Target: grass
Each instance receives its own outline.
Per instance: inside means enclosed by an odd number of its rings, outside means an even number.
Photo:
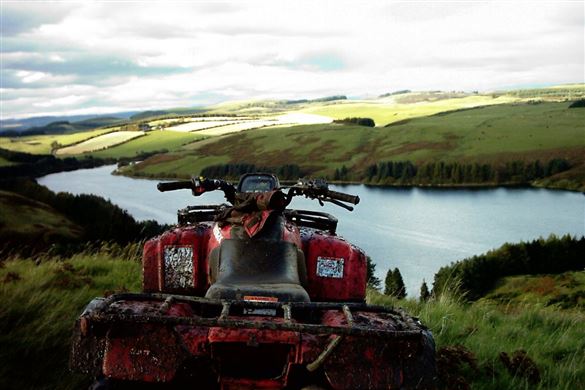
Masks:
[[[45,257],[32,259],[14,258],[3,262],[0,268],[0,298],[3,303],[0,307],[0,381],[4,388],[37,389],[76,389],[87,385],[87,378],[68,372],[67,366],[70,334],[75,320],[85,306],[93,297],[106,295],[118,291],[139,291],[141,266],[137,260],[141,246],[133,244],[125,248],[104,244],[98,252],[87,251],[66,259]],[[477,361],[477,371],[470,369],[448,373],[458,375],[474,389],[581,389],[585,379],[585,313],[581,308],[564,309],[558,305],[543,305],[540,301],[494,299],[489,296],[472,304],[465,303],[452,293],[424,303],[411,299],[397,300],[369,290],[368,303],[403,307],[410,313],[419,317],[432,331],[439,351],[446,347],[455,347],[468,351]],[[540,374],[540,382],[532,384],[520,373],[510,373],[499,358],[501,351],[510,354],[522,349],[535,364]],[[568,274],[577,282],[568,287],[573,291],[582,290],[585,272]],[[512,290],[517,280],[509,280],[503,284]],[[523,291],[523,287],[518,284],[517,291]]]
[[[75,320],[91,299],[116,291],[139,291],[141,266],[137,260],[127,260],[127,255],[115,251],[113,247],[104,246],[99,253],[82,253],[67,259],[14,259],[3,262],[0,271],[0,299],[3,303],[0,309],[0,381],[5,389],[76,389],[89,387],[87,378],[68,372],[69,341]],[[128,247],[126,252],[139,251],[139,246]]]
[[[189,178],[193,175],[198,174],[201,170],[207,166],[225,163],[229,161],[226,157],[167,154],[152,157],[139,164],[128,165],[119,169],[118,172],[127,175],[139,177],[164,178]]]
[[[413,162],[443,161],[499,163],[503,161],[526,160],[532,161],[538,159],[545,161],[560,157],[569,159],[575,164],[577,181],[585,181],[585,161],[585,109],[568,109],[569,103],[517,104],[504,104],[439,114],[432,116],[412,119],[406,122],[382,128],[373,128],[332,124],[325,124],[259,129],[207,140],[189,145],[165,159],[152,159],[132,168],[131,174],[166,176],[170,174],[185,177],[196,174],[207,165],[232,162],[245,162],[271,166],[287,164],[297,164],[313,175],[332,176],[335,169],[344,165],[357,176],[369,165],[386,160],[409,160]]]
[[[167,130],[177,131],[182,132],[191,132],[196,131],[222,126],[233,124],[240,122],[233,120],[224,120],[222,121],[196,121],[178,124],[167,128]]]
[[[516,304],[520,305],[529,304],[548,306],[555,305],[565,308],[569,308],[576,307],[582,310],[585,309],[585,272],[569,272],[558,275],[516,276],[512,277],[508,277],[500,281],[497,287],[484,298],[488,300],[508,304]]]
[[[53,142],[56,142],[62,146],[72,145],[94,137],[114,131],[116,128],[111,128],[107,129],[101,129],[90,131],[59,135],[43,135],[20,137],[13,138],[9,137],[0,137],[0,148],[21,152],[36,154],[50,154],[52,150],[52,146]]]
[[[132,157],[144,152],[150,152],[162,150],[173,151],[178,149],[184,145],[193,142],[203,139],[204,137],[198,134],[177,132],[173,131],[160,130],[156,131],[147,132],[144,136],[133,139],[116,146],[111,147],[104,150],[96,151],[89,154],[95,157],[106,158],[110,158]]]
[[[144,136],[145,133],[141,131],[115,131],[88,139],[84,141],[67,147],[61,148],[57,150],[57,155],[75,155],[108,148],[127,142],[135,138]]]
[[[21,237],[33,237],[33,241],[49,242],[51,240],[60,237],[65,239],[78,238],[81,233],[81,228],[59,213],[47,205],[24,197],[14,193],[4,191],[0,191],[0,237],[4,242]]]
[[[439,351],[446,347],[454,347],[469,351],[477,361],[477,370],[470,369],[459,372],[449,372],[448,375],[459,376],[474,389],[572,389],[581,388],[585,382],[585,311],[577,309],[563,310],[558,306],[545,306],[537,302],[525,301],[524,302],[486,299],[471,304],[465,303],[452,295],[446,295],[438,299],[422,303],[412,299],[397,300],[370,290],[368,299],[371,304],[402,306],[410,313],[420,318],[432,331]],[[499,355],[504,352],[510,355],[519,350],[525,351],[527,355],[535,364],[540,374],[541,381],[532,384],[521,372],[508,372]],[[585,273],[581,272],[580,279]]]
[[[11,166],[16,164],[17,163],[8,160],[2,157],[0,157],[0,167]]]
[[[413,104],[409,103],[397,103],[394,99],[386,100],[360,101],[362,102],[343,101],[332,104],[315,106],[304,109],[303,112],[327,116],[337,119],[349,117],[368,117],[374,119],[377,126],[383,126],[387,124],[417,117],[432,115],[441,112],[449,111],[479,106],[508,103],[517,100],[506,96],[496,97],[481,95],[473,95],[459,98],[443,99],[435,101],[424,101]],[[400,95],[400,99],[405,99],[406,95]]]

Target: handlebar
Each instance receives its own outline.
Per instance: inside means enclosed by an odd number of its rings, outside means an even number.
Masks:
[[[157,189],[162,192],[183,189],[191,189],[193,196],[199,196],[208,191],[213,191],[218,189],[224,192],[227,202],[234,203],[235,188],[230,184],[222,180],[212,179],[206,179],[202,177],[194,177],[189,181],[180,181],[157,183]]]
[[[347,205],[341,202],[351,203],[355,205],[359,203],[360,199],[359,196],[357,196],[329,190],[327,182],[323,179],[311,180],[300,179],[297,184],[291,187],[288,194],[288,202],[290,202],[295,195],[303,195],[311,199],[317,199],[322,207],[324,202],[329,202],[353,212],[353,207]]]
[[[359,196],[356,196],[339,192],[328,190],[327,191],[326,196],[330,198],[344,202],[350,203],[356,205],[360,202],[360,200]]]
[[[173,182],[162,182],[157,184],[157,189],[161,192],[172,191],[182,189],[192,189],[193,185],[192,181],[177,181]]]
[[[345,204],[346,203],[357,205],[360,201],[359,196],[352,195],[329,190],[327,182],[321,179],[313,180],[300,179],[297,184],[290,187],[286,198],[286,206],[290,203],[293,197],[301,195],[311,199],[316,199],[322,206],[324,202],[332,203],[353,212],[353,207]],[[194,196],[199,196],[206,192],[219,189],[223,191],[227,200],[234,205],[236,190],[232,185],[222,180],[212,179],[206,179],[202,177],[194,177],[189,181],[179,181],[158,183],[157,189],[162,192],[183,189],[191,189]]]

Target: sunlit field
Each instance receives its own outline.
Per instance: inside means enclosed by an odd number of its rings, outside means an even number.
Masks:
[[[57,150],[57,155],[74,155],[108,148],[128,141],[138,137],[144,136],[144,131],[116,131],[92,138],[77,144]]]
[[[99,129],[91,131],[80,132],[71,134],[45,135],[28,136],[15,138],[13,137],[0,137],[0,148],[6,149],[19,152],[24,152],[34,154],[50,154],[54,146],[66,146],[79,143],[94,137],[112,132],[117,130],[117,128],[109,128],[107,129]]]

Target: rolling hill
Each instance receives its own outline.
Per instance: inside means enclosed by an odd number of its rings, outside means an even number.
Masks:
[[[126,175],[161,177],[187,177],[213,165],[246,163],[264,167],[277,167],[286,164],[297,165],[304,174],[324,176],[346,181],[365,181],[371,167],[387,161],[406,161],[418,167],[429,163],[485,164],[498,165],[515,162],[544,164],[555,159],[566,161],[570,168],[552,178],[539,177],[537,185],[585,190],[585,127],[585,109],[569,107],[572,102],[585,97],[585,84],[572,84],[543,88],[484,93],[425,91],[421,92],[401,91],[370,99],[348,99],[343,95],[317,99],[245,101],[223,103],[207,107],[149,111],[134,115],[129,122],[116,127],[102,127],[95,130],[68,134],[15,137],[0,137],[0,148],[36,154],[52,153],[60,157],[86,156],[122,159],[140,159],[157,153],[146,161],[121,170]],[[373,118],[376,128],[326,122],[349,118]],[[76,122],[75,125],[99,125],[100,118]],[[308,122],[302,116],[323,119]],[[344,175],[335,174],[343,169]]]

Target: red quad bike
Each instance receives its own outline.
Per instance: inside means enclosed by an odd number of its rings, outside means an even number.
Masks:
[[[291,187],[281,187],[276,175],[244,174],[236,188],[223,180],[195,178],[190,181],[159,183],[159,191],[191,189],[195,197],[212,190],[222,190],[231,205],[188,207],[178,211],[178,226],[145,243],[143,258],[143,293],[124,293],[94,299],[76,322],[72,345],[71,367],[96,378],[94,389],[128,388],[235,389],[309,388],[336,389],[434,389],[436,374],[434,342],[431,333],[416,319],[397,309],[365,304],[367,264],[364,252],[335,234],[338,220],[328,213],[285,208],[296,195],[354,210],[345,203],[358,204],[359,197],[328,190],[326,182],[301,180]]]

